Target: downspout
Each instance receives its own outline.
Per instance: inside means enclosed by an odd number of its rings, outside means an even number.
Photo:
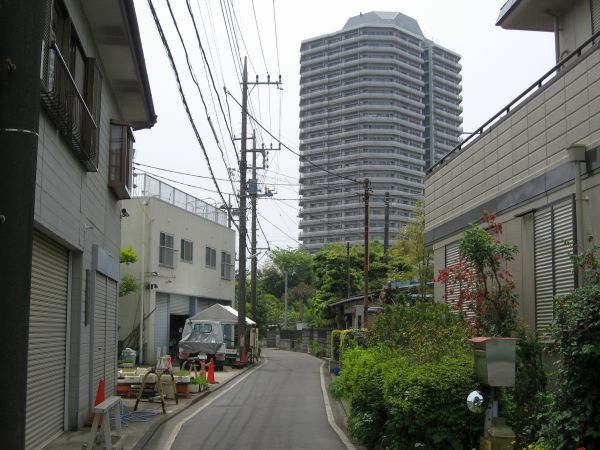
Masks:
[[[585,248],[585,244],[583,222],[583,202],[581,170],[581,164],[586,162],[586,147],[583,145],[572,145],[567,149],[569,156],[569,160],[574,164],[575,178],[575,197],[576,229],[577,255],[580,256],[584,253]],[[577,267],[577,276],[578,286],[582,287],[584,283],[583,271],[581,267]]]

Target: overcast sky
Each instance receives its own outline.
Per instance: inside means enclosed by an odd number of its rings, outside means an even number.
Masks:
[[[233,98],[225,99],[223,85],[241,102],[240,74],[231,51],[249,58],[249,79],[254,80],[257,73],[264,82],[268,71],[274,81],[281,72],[283,90],[263,85],[251,92],[251,111],[263,125],[293,150],[298,150],[299,50],[302,40],[342,29],[348,17],[371,11],[398,11],[416,19],[426,37],[462,56],[463,130],[468,131],[476,129],[554,65],[553,37],[551,33],[508,31],[494,25],[503,1],[485,0],[368,0],[306,0],[302,1],[262,0],[190,0],[200,35],[226,115],[236,136],[241,134],[240,109]],[[135,0],[140,30],[158,122],[151,130],[136,132],[136,163],[208,177],[209,169],[181,102],[174,76],[146,0]],[[172,7],[190,56],[190,60],[223,151],[223,157],[216,143],[197,89],[190,76],[183,51],[165,0],[152,0],[174,57],[192,113],[216,178],[228,179],[227,166],[236,169],[233,176],[239,190],[239,176],[234,148],[218,105],[217,95],[211,89],[187,6],[187,0],[171,0]],[[269,167],[258,176],[277,192],[272,198],[259,201],[259,220],[271,247],[297,247],[298,229],[298,157],[287,149],[269,154]],[[149,172],[203,189],[167,182],[197,197],[222,204],[212,180],[169,173],[146,167],[140,167]],[[238,41],[228,39],[224,18],[234,23]],[[230,181],[218,181],[223,193],[233,193]],[[264,132],[259,132],[265,145],[278,145]],[[267,247],[263,234],[259,231],[259,247]]]

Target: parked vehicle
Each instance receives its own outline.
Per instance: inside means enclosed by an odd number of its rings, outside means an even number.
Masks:
[[[184,361],[191,358],[196,358],[209,361],[212,357],[214,360],[216,370],[222,369],[225,361],[226,346],[224,341],[223,328],[220,322],[205,320],[195,320],[191,318],[186,321],[183,331],[181,340],[178,345],[179,351],[179,360]]]

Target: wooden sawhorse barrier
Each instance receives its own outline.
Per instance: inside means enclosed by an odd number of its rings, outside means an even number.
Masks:
[[[163,414],[166,414],[164,394],[162,387],[161,379],[162,375],[170,375],[175,399],[175,403],[178,404],[178,397],[177,393],[176,384],[173,374],[169,369],[163,369],[153,368],[145,374],[143,378],[141,387],[138,394],[134,408],[134,411],[136,411],[144,391],[145,385],[146,387],[147,378],[150,374],[154,374],[157,379],[155,386],[158,392],[161,403]]]
[[[104,447],[108,449],[118,449],[122,448],[122,444],[120,443],[121,435],[121,412],[120,410],[121,398],[117,396],[112,396],[94,407],[94,418],[87,444],[82,445],[82,449],[92,450],[94,447],[96,439],[98,435],[98,429],[100,420],[102,420],[101,431],[104,442]],[[115,408],[115,426],[116,430],[115,437],[117,438],[115,443],[113,445],[110,427],[110,411]]]

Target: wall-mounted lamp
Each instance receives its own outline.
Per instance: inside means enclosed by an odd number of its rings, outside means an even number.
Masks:
[[[152,290],[153,289],[157,289],[158,287],[158,285],[154,283],[148,283],[145,285],[146,289]]]
[[[124,217],[129,217],[130,215],[126,208],[123,208],[122,207],[120,215],[122,219]]]

